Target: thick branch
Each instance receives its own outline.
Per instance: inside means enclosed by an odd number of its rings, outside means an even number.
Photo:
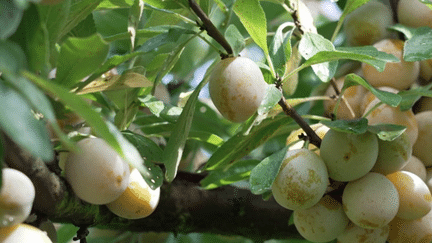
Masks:
[[[226,50],[228,55],[232,55],[233,51],[231,47],[225,38],[220,32],[214,25],[208,17],[200,7],[194,0],[189,0],[189,3],[191,8],[194,12],[201,20],[203,23],[203,28],[207,31],[208,35],[212,37],[215,40]]]
[[[49,170],[47,166],[40,160],[35,160],[28,156],[24,156],[20,148],[6,137],[6,153],[5,160],[8,166],[21,170],[28,175],[35,185],[36,191],[36,199],[34,205],[34,211],[38,214],[42,214],[55,222],[72,223],[78,226],[92,226],[122,230],[145,232],[147,231],[187,233],[193,232],[212,233],[227,235],[241,235],[259,241],[274,238],[300,238],[294,226],[288,226],[288,221],[292,212],[278,205],[274,200],[264,201],[261,196],[253,195],[249,190],[228,186],[210,191],[202,190],[199,185],[202,175],[184,173],[180,173],[173,182],[162,186],[160,202],[155,212],[147,218],[139,220],[129,220],[118,217],[113,214],[104,206],[92,205],[84,202],[77,198],[65,180]]]

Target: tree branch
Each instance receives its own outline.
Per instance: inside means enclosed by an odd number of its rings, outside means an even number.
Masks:
[[[7,165],[23,172],[32,180],[36,189],[36,197],[33,208],[35,213],[47,217],[53,222],[70,223],[79,226],[92,226],[103,228],[141,232],[153,231],[162,232],[189,233],[193,232],[243,236],[261,242],[267,239],[294,238],[300,238],[294,226],[288,226],[288,220],[293,212],[278,205],[274,200],[264,201],[261,196],[254,195],[248,190],[231,186],[227,186],[213,190],[204,190],[199,187],[199,181],[204,177],[201,175],[181,172],[171,184],[164,184],[161,189],[161,198],[158,206],[154,213],[146,218],[138,220],[129,220],[118,217],[110,212],[106,206],[88,204],[77,198],[64,178],[49,170],[44,162],[26,155],[16,144],[6,137],[5,142],[5,161]]]
[[[220,32],[214,25],[205,13],[200,7],[194,0],[189,0],[189,4],[191,8],[194,12],[201,20],[203,23],[203,28],[207,31],[208,35],[212,37],[215,40],[226,50],[228,55],[232,55],[233,51],[231,47],[225,38]]]

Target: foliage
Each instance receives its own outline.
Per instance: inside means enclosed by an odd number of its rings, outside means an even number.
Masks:
[[[348,74],[339,72],[344,65],[360,62],[367,63],[382,71],[387,63],[400,61],[394,56],[377,50],[372,46],[348,47],[344,45],[341,29],[344,18],[368,0],[351,0],[338,2],[343,11],[339,22],[320,16],[321,23],[304,30],[299,27],[308,26],[308,12],[299,14],[307,17],[296,19],[297,1],[279,0],[197,0],[198,5],[227,40],[233,51],[229,53],[213,38],[206,34],[206,26],[191,9],[187,0],[126,0],[122,1],[102,0],[66,0],[54,5],[43,5],[31,0],[0,1],[0,125],[0,129],[22,148],[46,162],[53,160],[55,150],[74,150],[74,142],[78,137],[75,129],[60,127],[57,122],[72,112],[82,118],[84,125],[91,128],[91,134],[102,138],[132,165],[138,168],[148,183],[154,188],[161,186],[164,178],[168,183],[175,179],[180,164],[199,151],[204,151],[207,163],[199,169],[209,174],[201,182],[202,188],[208,190],[250,180],[251,191],[266,198],[286,152],[285,139],[291,131],[299,127],[294,120],[283,113],[278,103],[282,95],[279,85],[289,85],[292,89],[283,94],[288,104],[295,103],[297,112],[310,124],[320,121],[336,130],[354,133],[375,132],[381,139],[391,140],[399,136],[405,127],[390,125],[368,126],[365,118],[353,121],[326,121],[321,103],[304,100],[298,105],[296,100],[318,95],[332,78]],[[258,112],[243,124],[234,124],[222,118],[209,102],[206,83],[208,75],[221,56],[238,54],[248,56],[259,64],[267,83],[271,84]],[[395,94],[378,90],[356,74],[349,74],[342,89],[342,94],[349,86],[362,85],[386,104],[408,111],[421,96],[432,96],[430,86],[418,87]],[[418,61],[432,58],[432,30],[427,27],[414,29],[396,24],[392,29],[404,33],[406,38],[404,57],[406,61]],[[168,242],[203,242],[212,240],[213,236],[195,235],[181,236]],[[162,83],[168,87],[171,102],[165,103],[155,93],[156,87]],[[139,153],[145,162],[137,163],[133,155]],[[302,59],[299,65],[292,67],[294,58]],[[67,235],[71,228],[64,228],[57,232]],[[3,146],[0,142],[0,166],[2,161]],[[249,242],[246,238],[229,242]]]

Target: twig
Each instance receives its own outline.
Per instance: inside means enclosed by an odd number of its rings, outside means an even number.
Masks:
[[[233,51],[231,47],[225,38],[220,32],[214,25],[208,17],[200,7],[194,0],[189,0],[189,4],[191,8],[194,12],[201,20],[203,23],[202,29],[203,27],[207,32],[209,36],[210,36],[220,44],[226,51],[228,55],[229,56],[233,54]]]

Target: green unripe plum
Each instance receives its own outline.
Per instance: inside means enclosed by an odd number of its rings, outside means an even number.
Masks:
[[[409,220],[419,219],[426,215],[431,210],[432,196],[427,186],[423,180],[414,174],[410,172],[404,171],[400,171],[387,175],[386,178],[390,180],[395,186],[398,192],[399,196],[400,205],[398,210],[397,217]]]
[[[327,242],[333,240],[343,232],[347,226],[349,221],[342,208],[342,204],[337,201],[327,194],[315,205],[307,209],[297,210],[294,211],[294,224],[300,234],[306,239],[313,242]]]
[[[371,1],[358,8],[347,16],[344,25],[344,30],[346,34],[348,43],[353,46],[371,45],[380,40],[390,36],[390,32],[386,28],[393,25],[393,18],[391,9],[386,5],[378,1]]]
[[[91,137],[82,140],[77,143],[78,151],[69,152],[65,166],[65,176],[77,196],[81,199],[92,204],[107,204],[117,199],[127,188],[129,181],[130,172],[129,165],[121,158],[119,154],[106,143],[103,139]]]
[[[380,173],[386,175],[397,171],[404,167],[408,162],[412,154],[412,146],[409,138],[406,132],[403,132],[399,137],[392,141],[378,140],[379,147],[377,160],[374,166],[371,171]]]
[[[404,42],[400,40],[396,39],[384,39],[372,45],[379,51],[394,55],[401,61],[393,63],[387,62],[384,71],[380,72],[374,67],[366,63],[362,63],[362,70],[364,78],[373,86],[376,87],[387,86],[392,87],[398,90],[403,90],[409,88],[417,79],[419,75],[420,70],[420,66],[419,62],[407,62],[403,60],[403,50]]]
[[[383,227],[389,223],[397,214],[399,206],[399,198],[397,190],[390,180],[389,180],[383,175],[375,172],[371,172],[357,180],[349,182],[346,186],[343,192],[342,199],[344,210],[351,222],[363,228],[374,229]]]
[[[280,205],[288,209],[293,210],[305,209],[311,207],[320,201],[326,190],[328,183],[328,175],[326,167],[321,158],[312,151],[305,149],[297,149],[288,151],[278,174],[272,186],[272,192],[275,199]]]
[[[367,174],[371,170],[375,163],[378,155],[378,140],[375,134],[368,132],[361,134],[356,134],[340,132],[332,129],[330,129],[324,137],[321,144],[320,153],[321,156],[328,168],[329,177],[337,181],[350,181],[355,180]]]
[[[415,28],[423,26],[428,26],[432,28],[432,9],[428,8],[428,6],[422,3],[418,0],[399,0],[398,3],[397,9],[398,21],[402,24],[411,27],[415,27]]]
[[[358,226],[350,222],[345,230],[341,235],[337,237],[337,243],[385,243],[387,238],[389,234],[389,226],[385,225],[384,227],[375,229],[366,229]]]
[[[265,81],[262,73],[257,64],[248,58],[240,57],[233,57],[221,60],[215,67],[210,77],[209,86],[209,93],[214,104],[222,115],[227,119],[233,122],[242,122],[246,120],[256,112],[264,96],[267,85]]]
[[[9,168],[3,168],[2,171],[2,186],[0,190],[0,227],[13,226],[21,223],[25,221],[30,214],[33,204],[35,197],[35,189],[33,184],[31,180],[23,173],[15,169]]]
[[[432,145],[432,111],[424,111],[415,115],[415,118],[418,124],[418,137],[413,147],[413,154],[418,158],[424,163],[426,167],[432,166],[432,149],[431,151]]]

